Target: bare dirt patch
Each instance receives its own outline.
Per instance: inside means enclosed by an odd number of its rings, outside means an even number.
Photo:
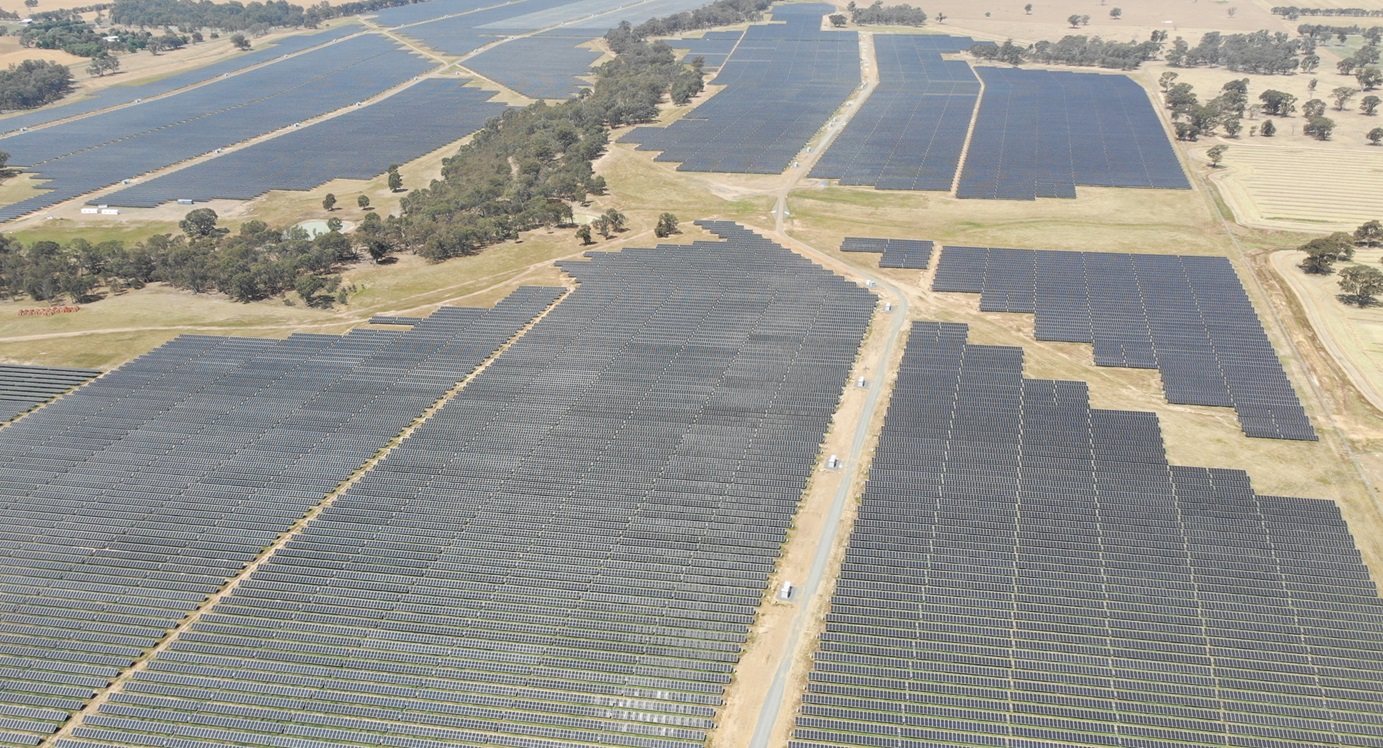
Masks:
[[[1312,328],[1361,393],[1383,414],[1383,306],[1377,305],[1366,308],[1341,303],[1336,297],[1340,292],[1336,276],[1308,275],[1297,267],[1302,255],[1296,252],[1275,252],[1270,256],[1271,268],[1279,274],[1301,305]],[[1383,250],[1369,249],[1356,252],[1355,263],[1343,263],[1337,271],[1351,264],[1376,265],[1383,257]]]
[[[1266,146],[1259,144],[1231,144],[1220,167],[1209,173],[1223,198],[1233,211],[1237,222],[1245,225],[1319,232],[1343,230],[1350,231],[1366,221],[1383,217],[1383,191],[1375,186],[1383,182],[1383,148],[1353,151],[1295,146]]]
[[[1227,33],[1255,31],[1261,29],[1289,31],[1296,27],[1269,12],[1269,5],[1248,0],[1229,2],[1221,0],[1168,0],[1156,4],[1115,0],[1035,0],[1031,14],[1026,14],[1022,0],[1005,0],[1001,2],[973,2],[969,0],[940,0],[923,6],[933,20],[928,23],[932,30],[967,34],[986,39],[1010,39],[1029,43],[1045,39],[1054,41],[1070,34],[1096,35],[1115,40],[1146,40],[1154,29],[1168,31],[1172,37],[1179,35],[1195,40],[1206,31],[1215,30]],[[1074,29],[1067,20],[1072,15],[1089,15],[1090,23]],[[1117,20],[1109,15],[1114,7],[1119,7],[1123,15]],[[944,13],[946,20],[941,25],[934,22],[938,13]],[[1237,8],[1233,16],[1229,15],[1229,8]],[[887,5],[904,0],[890,0]]]

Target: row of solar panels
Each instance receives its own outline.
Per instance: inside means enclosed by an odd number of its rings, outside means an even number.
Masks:
[[[1111,745],[1126,739],[1151,747],[1194,745],[1370,745],[1382,708],[1383,661],[1373,640],[1383,625],[1383,605],[1337,508],[1330,502],[1258,495],[1242,472],[1167,465],[1155,415],[1090,409],[1084,384],[1023,379],[1021,350],[967,344],[965,325],[919,322],[913,327],[790,746],[1013,745],[1043,740],[1069,746]],[[1053,444],[1067,452],[1060,465],[1047,458]],[[1119,454],[1147,455],[1124,463]]]
[[[489,742],[550,748],[569,743],[684,748],[704,741],[875,306],[870,293],[731,223],[705,226],[725,240],[595,255],[562,266],[580,282],[574,291],[194,623],[75,729],[64,745],[134,745],[156,740],[257,745]],[[119,491],[101,493],[102,508],[133,510],[121,538],[83,535],[97,550],[37,588],[26,571],[10,589],[23,607],[35,673],[51,672],[58,652],[90,658],[81,622],[100,594],[112,596],[98,619],[122,632],[122,647],[53,706],[70,712],[207,594],[326,493],[190,494],[207,505],[191,517],[133,498],[166,490],[157,476],[220,466],[248,479],[280,468],[262,452],[232,442],[301,411],[330,434],[334,408],[353,409],[369,392],[312,391],[314,376],[357,385],[363,369],[381,377],[417,366],[398,354],[403,342],[441,325],[452,344],[479,334],[463,324],[476,316],[438,314],[425,319],[383,317],[404,331],[305,337],[319,355],[294,358],[288,343],[185,339],[106,376],[86,401],[104,407],[96,417],[73,404],[66,430],[95,445],[104,437],[158,472],[127,469]],[[174,598],[138,609],[151,573],[193,581]],[[20,673],[0,687],[16,704],[47,689],[43,676]],[[362,415],[378,421],[380,408],[407,419],[423,410],[384,391]],[[107,570],[100,591],[81,587],[116,545],[133,574]],[[66,475],[36,448],[12,457],[10,463]],[[251,529],[216,518],[228,513],[257,519]],[[12,548],[15,560],[37,553],[29,543]],[[291,517],[258,515],[281,506],[297,510]],[[41,440],[45,419],[26,419]],[[147,424],[131,430],[122,413]]]
[[[1245,434],[1266,438],[1316,440],[1314,431],[1234,270],[1224,258],[1065,251],[946,247],[939,265],[932,290],[981,293],[981,310],[1035,313],[1037,339],[1094,343],[1096,365],[1159,368],[1169,402],[1235,407]]]

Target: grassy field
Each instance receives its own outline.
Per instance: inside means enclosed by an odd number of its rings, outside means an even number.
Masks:
[[[1294,146],[1263,145],[1259,137],[1255,143],[1231,145],[1214,177],[1239,222],[1252,225],[1292,227],[1316,231],[1351,230],[1366,221],[1383,217],[1383,191],[1376,186],[1383,182],[1383,148],[1353,151]]]
[[[843,235],[890,236],[931,239],[944,244],[1139,252],[1166,252],[1172,249],[1181,254],[1224,255],[1230,246],[1203,197],[1191,191],[1143,190],[1080,187],[1077,200],[1047,199],[1028,201],[961,200],[939,193],[914,193],[876,190],[863,187],[822,186],[818,183],[794,192],[788,202],[794,229],[815,246],[835,248]]]

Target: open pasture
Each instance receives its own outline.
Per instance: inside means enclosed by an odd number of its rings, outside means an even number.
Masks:
[[[1236,219],[1243,224],[1305,229],[1314,231],[1343,230],[1351,231],[1361,223],[1383,217],[1383,191],[1376,187],[1383,182],[1383,148],[1343,150],[1236,143],[1226,152],[1221,169],[1212,173]]]

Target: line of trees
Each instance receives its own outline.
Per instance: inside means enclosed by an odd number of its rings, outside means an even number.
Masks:
[[[329,19],[379,11],[388,8],[412,4],[425,0],[357,0],[334,5],[324,2],[304,7],[281,0],[254,1],[247,4],[233,0],[219,4],[208,0],[116,0],[110,11],[111,23],[138,28],[178,28],[186,32],[198,29],[213,29],[226,32],[238,31],[258,34],[273,28],[314,28]]]
[[[607,33],[606,38],[612,41],[612,37],[644,40],[661,36],[674,36],[697,30],[761,20],[764,12],[771,6],[773,0],[719,0],[694,10],[648,20],[636,26],[623,22],[616,28]]]
[[[1213,31],[1205,33],[1194,48],[1182,37],[1175,38],[1163,57],[1171,67],[1221,66],[1233,71],[1266,74],[1287,74],[1295,71],[1303,65],[1298,55],[1308,52],[1307,44],[1304,40],[1291,38],[1287,33],[1262,31],[1245,34],[1224,34]],[[1314,45],[1308,50],[1314,54]]]
[[[236,301],[249,302],[295,292],[308,305],[323,307],[346,299],[339,293],[342,267],[359,260],[354,243],[336,228],[312,238],[301,228],[273,228],[261,221],[246,221],[235,234],[217,226],[218,216],[214,211],[204,208],[190,211],[180,223],[181,235],[159,234],[129,246],[120,240],[93,244],[79,237],[66,244],[41,240],[27,245],[0,234],[0,298],[29,298],[42,302],[68,297],[75,303],[92,303],[108,293],[118,293],[158,282],[198,293],[220,291]]]
[[[1275,14],[1291,20],[1295,20],[1302,16],[1331,16],[1354,17],[1378,17],[1383,16],[1383,10],[1377,9],[1351,8],[1325,8],[1286,6],[1275,6],[1270,11]]]
[[[0,110],[32,109],[55,101],[73,91],[73,75],[68,67],[60,63],[41,60],[25,60],[0,71]]]
[[[571,225],[573,204],[605,190],[604,180],[595,174],[591,163],[608,145],[610,128],[653,121],[658,115],[657,105],[666,98],[685,101],[701,91],[703,74],[699,66],[679,63],[668,44],[639,40],[631,27],[620,27],[606,36],[617,56],[598,69],[595,86],[556,106],[539,102],[522,109],[510,110],[489,121],[456,155],[444,161],[442,178],[403,197],[401,215],[372,224],[369,239],[394,249],[411,250],[432,261],[473,254],[490,245],[517,237],[521,231],[547,226]]]
[[[905,3],[885,7],[881,0],[877,0],[867,7],[862,8],[857,6],[855,2],[851,0],[847,7],[852,22],[858,25],[881,25],[924,26],[928,17],[926,13],[920,9]]]
[[[1155,59],[1166,36],[1166,32],[1154,31],[1150,39],[1141,43],[1106,40],[1098,36],[1069,35],[1056,42],[1043,40],[1026,47],[1015,45],[1010,39],[1002,44],[978,43],[968,51],[975,58],[1017,65],[1028,62],[1129,70],[1137,69],[1143,62]]]

